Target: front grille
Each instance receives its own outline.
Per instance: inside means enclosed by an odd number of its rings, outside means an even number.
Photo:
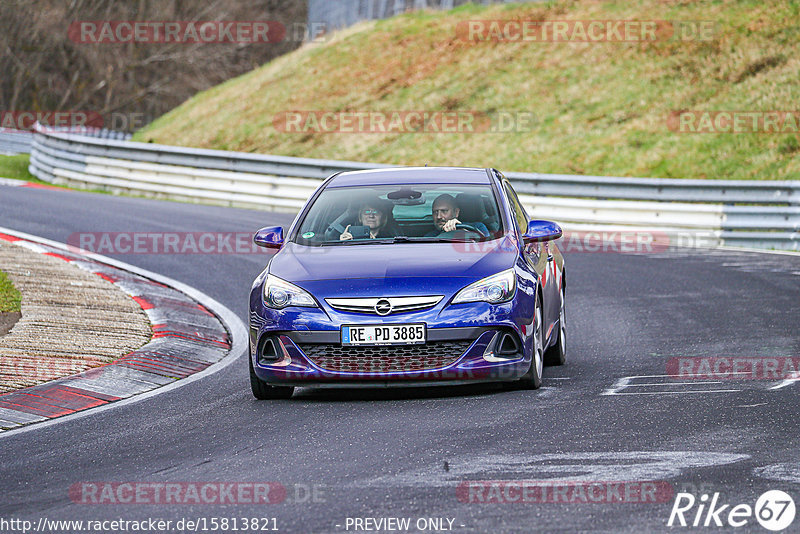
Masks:
[[[390,313],[399,313],[422,310],[433,307],[442,300],[443,295],[436,295],[432,296],[400,297],[377,298],[379,297],[361,298],[329,298],[325,300],[331,307],[340,311],[372,314],[375,315],[387,315]],[[388,301],[391,306],[389,313],[377,313],[376,304],[380,301]]]
[[[472,340],[463,341],[443,341],[417,345],[361,346],[345,346],[329,344],[300,344],[299,347],[312,362],[323,369],[331,371],[360,373],[371,372],[396,372],[438,369],[454,363],[471,346]]]

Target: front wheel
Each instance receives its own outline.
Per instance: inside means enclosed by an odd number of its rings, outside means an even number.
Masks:
[[[565,306],[565,290],[562,286],[561,297],[561,303],[559,319],[558,339],[554,345],[547,349],[544,355],[544,364],[548,366],[559,366],[564,364],[566,359],[566,329]]]
[[[543,361],[543,331],[542,333],[543,322],[542,307],[539,295],[537,293],[535,305],[534,330],[534,345],[531,364],[531,368],[519,381],[520,386],[527,389],[538,389],[541,385],[542,381]]]
[[[248,355],[250,378],[250,382],[252,393],[256,399],[260,400],[283,399],[287,399],[292,396],[294,388],[286,386],[273,386],[258,378],[253,367],[252,361]]]

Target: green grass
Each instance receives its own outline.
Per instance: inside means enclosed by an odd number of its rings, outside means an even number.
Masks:
[[[416,12],[386,20],[366,22],[338,33],[330,42],[304,47],[251,72],[199,94],[136,134],[135,140],[238,151],[403,164],[494,166],[506,171],[720,179],[800,179],[800,142],[795,134],[680,134],[669,131],[667,119],[674,110],[800,110],[800,24],[800,2],[769,0],[620,0],[586,3],[559,1],[543,3],[482,6],[467,5],[449,12]],[[275,114],[289,110],[381,111],[407,110],[524,111],[533,113],[533,128],[513,133],[429,134],[282,133],[272,125]],[[605,20],[614,19],[716,21],[715,39],[711,41],[669,41],[642,43],[469,43],[455,36],[458,21],[512,19],[533,20]]]
[[[36,182],[39,181],[28,171],[29,159],[29,154],[19,154],[15,155],[0,155],[0,177]]]
[[[28,167],[30,158],[30,154],[19,154],[15,155],[0,155],[0,178],[7,178],[21,180],[28,182],[78,191],[108,194],[107,191],[96,188],[82,188],[68,187],[63,185],[50,183],[39,179],[33,175],[28,171]]]
[[[21,297],[19,292],[15,288],[4,272],[0,270],[0,313],[7,312],[20,312]]]

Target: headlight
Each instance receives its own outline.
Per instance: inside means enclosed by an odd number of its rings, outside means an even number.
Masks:
[[[265,303],[269,308],[281,309],[290,306],[317,307],[316,303],[309,293],[298,287],[286,281],[272,275],[268,275],[264,285],[264,290],[263,294]]]
[[[455,297],[452,302],[454,304],[459,303],[485,301],[491,303],[499,303],[507,301],[513,297],[515,290],[516,276],[513,269],[510,269],[478,281],[462,289]]]

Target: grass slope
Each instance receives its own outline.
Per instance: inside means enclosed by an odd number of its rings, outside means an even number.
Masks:
[[[338,34],[328,43],[306,46],[249,73],[201,93],[137,133],[136,139],[168,144],[307,157],[345,159],[402,164],[432,164],[494,166],[507,171],[691,178],[758,179],[800,179],[800,141],[792,134],[677,134],[668,129],[667,120],[673,110],[800,110],[800,3],[794,1],[726,0],[705,1],[621,0],[612,2],[558,2],[488,6],[467,5],[449,12],[416,12],[386,20],[363,23]],[[273,128],[273,116],[285,110],[385,111],[433,110],[531,111],[534,118],[533,130],[506,134],[408,134],[282,133]],[[474,19],[575,20],[619,19],[716,21],[714,41],[628,43],[470,43],[456,37],[456,23]]]
[[[19,292],[15,288],[4,272],[0,270],[0,313],[11,312],[19,312],[21,304],[21,297]]]
[[[18,154],[16,155],[0,155],[0,177],[36,182],[37,180],[28,170],[29,162],[30,158],[29,154]]]

